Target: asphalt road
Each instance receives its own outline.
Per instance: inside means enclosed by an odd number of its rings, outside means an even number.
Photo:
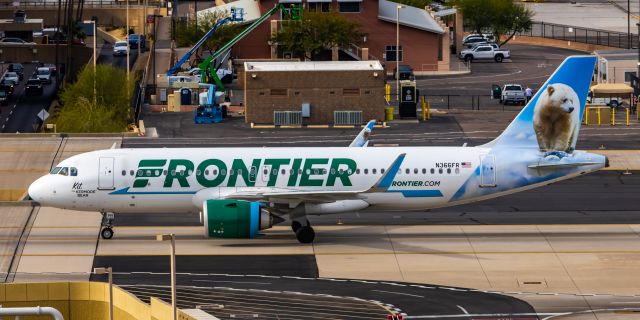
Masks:
[[[57,77],[52,77],[52,84],[44,84],[44,93],[40,96],[27,96],[25,93],[25,87],[27,79],[32,75],[36,68],[35,64],[24,64],[25,69],[24,74],[24,79],[15,87],[13,96],[9,100],[7,105],[0,108],[0,132],[5,133],[17,133],[15,132],[26,133],[35,132],[41,123],[37,117],[38,113],[43,109],[48,110],[52,100],[56,93],[57,81]]]
[[[527,303],[514,297],[460,288],[403,283],[317,278],[317,267],[313,256],[257,256],[248,257],[228,256],[177,256],[177,262],[178,307],[194,308],[198,303],[193,296],[203,293],[209,297],[204,303],[201,299],[200,304],[224,304],[224,309],[206,309],[210,313],[223,319],[231,319],[231,313],[225,308],[244,308],[267,318],[308,319],[318,318],[329,319],[383,319],[387,315],[371,305],[358,313],[341,310],[334,302],[334,308],[323,309],[322,313],[329,315],[333,311],[333,317],[320,316],[307,312],[324,306],[327,296],[339,298],[340,303],[356,302],[352,298],[381,302],[410,315],[456,315],[464,312],[485,314],[496,313],[531,313],[535,310]],[[170,301],[169,288],[169,266],[167,257],[160,256],[134,257],[98,256],[94,259],[94,267],[108,265],[119,271],[114,274],[114,282],[145,300],[150,296],[158,296],[166,301]],[[301,298],[312,304],[307,308],[302,308],[291,300]],[[299,269],[302,275],[288,275],[286,270]],[[92,280],[106,280],[101,276],[92,275]],[[236,307],[231,305],[239,303],[234,298],[243,300],[242,304]],[[510,319],[532,319],[532,317],[516,317]],[[267,303],[261,308],[255,308],[258,303]]]
[[[113,56],[113,44],[104,42],[98,56],[97,63],[102,64],[108,64],[122,69],[126,69],[126,56]],[[131,48],[129,59],[130,61],[130,69],[133,68],[138,55],[137,48]]]

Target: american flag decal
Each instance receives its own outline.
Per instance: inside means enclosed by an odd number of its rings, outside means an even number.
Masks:
[[[464,168],[471,168],[471,163],[469,162],[461,162],[461,167]]]

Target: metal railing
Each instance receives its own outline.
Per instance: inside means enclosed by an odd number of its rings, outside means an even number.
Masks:
[[[637,34],[630,34],[605,30],[580,27],[542,22],[533,22],[531,30],[524,32],[518,34],[522,36],[537,37],[581,43],[605,46],[621,48],[631,48],[638,47],[638,38]]]
[[[363,111],[334,111],[334,125],[358,125],[363,123]]]
[[[274,111],[274,125],[302,125],[302,111]]]
[[[101,8],[126,7],[128,1],[100,0],[88,0],[83,2],[83,6],[86,8]],[[46,0],[40,1],[20,1],[18,8],[58,8],[58,1]],[[17,9],[13,1],[0,1],[0,9]],[[129,1],[130,9],[144,6],[141,1],[135,0],[137,1]],[[155,0],[150,0],[147,6],[156,6],[160,5],[161,1]],[[62,6],[66,4],[67,0],[62,0]]]

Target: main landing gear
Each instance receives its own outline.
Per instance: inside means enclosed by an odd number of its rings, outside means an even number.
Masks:
[[[315,232],[307,219],[303,220],[305,221],[293,220],[291,225],[292,229],[296,235],[297,240],[301,243],[313,243],[315,236]]]
[[[115,216],[113,212],[106,212],[101,214],[103,215],[103,216],[101,224],[102,229],[100,234],[103,239],[110,239],[112,238],[114,234],[113,227],[113,221],[115,218]]]

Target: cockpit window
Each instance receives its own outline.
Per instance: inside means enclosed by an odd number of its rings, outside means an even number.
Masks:
[[[58,174],[60,175],[67,176],[68,176],[68,167],[65,167],[61,168],[61,169]]]
[[[54,167],[51,171],[50,173],[53,174],[58,174],[58,172],[63,168],[59,167]]]
[[[77,168],[73,167],[70,167],[70,176],[77,176],[78,172]]]

